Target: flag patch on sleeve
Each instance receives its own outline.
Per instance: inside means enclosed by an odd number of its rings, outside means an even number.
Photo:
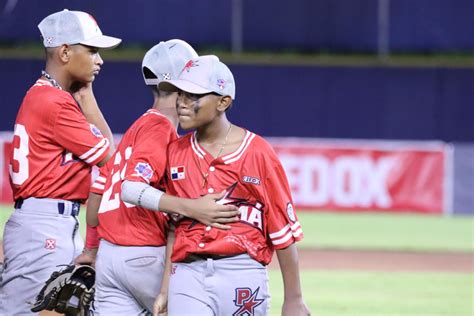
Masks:
[[[185,168],[184,166],[181,166],[177,167],[171,167],[170,171],[171,175],[171,179],[174,180],[178,180],[185,179]]]
[[[137,163],[134,170],[135,170],[136,174],[137,175],[148,181],[152,178],[153,174],[153,171],[151,167],[148,163],[140,162],[138,163]]]

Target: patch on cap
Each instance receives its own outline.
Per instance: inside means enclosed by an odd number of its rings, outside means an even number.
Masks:
[[[200,66],[199,65],[198,60],[194,60],[192,59],[188,61],[183,68],[182,72],[183,72],[186,70],[188,73],[192,67]]]
[[[224,90],[225,89],[226,81],[223,79],[218,79],[217,82],[217,84],[220,90]]]

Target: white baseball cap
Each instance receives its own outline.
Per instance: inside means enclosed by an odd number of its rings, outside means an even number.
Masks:
[[[148,50],[143,59],[142,66],[142,72],[146,85],[158,85],[163,80],[173,80],[177,79],[186,62],[191,59],[197,58],[198,55],[194,49],[185,41],[178,39],[173,39],[165,42],[161,42]]]
[[[99,48],[113,48],[120,44],[122,40],[118,38],[103,35],[95,19],[87,13],[79,11],[70,11],[66,9],[65,10],[51,14],[42,20],[38,25],[40,31],[43,38],[43,43],[45,47],[58,47],[64,44],[81,44]]]
[[[234,78],[230,70],[225,64],[221,62],[217,56],[213,55],[205,55],[188,61],[184,66],[177,80],[165,80],[159,84],[159,88],[163,90],[176,90],[176,88],[194,94],[203,94],[213,92],[225,96],[230,96],[234,101],[235,97],[235,83]]]

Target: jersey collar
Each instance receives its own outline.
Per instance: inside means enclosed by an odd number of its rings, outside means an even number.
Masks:
[[[253,133],[247,130],[244,138],[241,144],[237,150],[230,154],[216,158],[217,159],[222,159],[225,165],[239,160],[247,149],[252,141],[256,135]],[[205,159],[206,156],[211,156],[204,148],[199,145],[196,135],[196,131],[190,136],[190,141],[192,149],[197,156],[201,159]]]

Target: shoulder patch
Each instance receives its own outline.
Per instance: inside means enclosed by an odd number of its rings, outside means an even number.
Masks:
[[[135,170],[136,174],[137,175],[149,181],[152,177],[153,175],[153,171],[151,167],[148,163],[140,162],[138,163],[137,163],[134,170]]]
[[[287,205],[287,212],[289,219],[293,222],[297,221],[296,220],[296,217],[293,206],[291,202],[290,201]]]
[[[97,127],[93,124],[88,124],[90,125],[90,129],[91,133],[97,137],[103,137],[102,133],[101,132],[98,127]]]

